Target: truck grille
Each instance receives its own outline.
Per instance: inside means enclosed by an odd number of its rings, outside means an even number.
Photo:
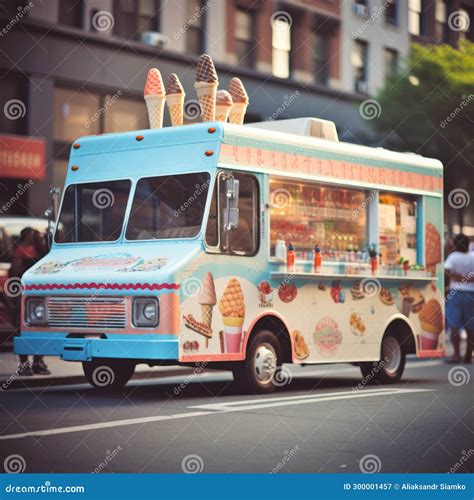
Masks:
[[[48,324],[50,327],[71,328],[85,328],[96,329],[125,328],[127,324],[127,313],[126,302],[124,298],[102,297],[92,297],[50,297],[48,304]]]

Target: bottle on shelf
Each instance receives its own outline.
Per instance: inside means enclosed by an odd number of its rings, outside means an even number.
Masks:
[[[294,246],[290,241],[288,245],[287,256],[287,272],[295,272],[295,250]]]
[[[374,275],[377,273],[378,265],[378,255],[374,244],[369,249],[369,254],[371,266],[372,275]]]
[[[321,273],[322,261],[321,249],[319,245],[316,245],[314,249],[314,257],[313,264],[314,272],[317,273]]]
[[[276,242],[275,249],[275,256],[278,262],[283,264],[286,262],[287,258],[287,254],[286,243],[284,239],[283,239],[281,235],[278,235],[278,238]]]

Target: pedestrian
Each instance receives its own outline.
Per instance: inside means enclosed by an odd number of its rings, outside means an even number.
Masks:
[[[36,232],[41,236],[39,232],[29,227],[27,227],[22,230],[13,250],[11,266],[9,272],[9,277],[21,278],[24,273],[28,269],[39,260],[41,254],[38,246],[40,242]],[[34,374],[49,375],[50,371],[44,361],[43,356],[34,356],[32,366],[30,363],[27,355],[20,355],[20,364],[18,372],[20,376],[31,376]],[[12,298],[11,304],[13,320],[16,335],[20,332],[21,316],[21,296]]]
[[[469,238],[463,234],[459,234],[454,239],[454,250],[447,258],[445,262],[445,270],[450,280],[449,291],[446,301],[446,314],[447,326],[450,330],[454,353],[453,357],[446,360],[450,363],[457,363],[461,362],[460,344],[460,332],[465,328],[467,335],[467,344],[466,351],[463,362],[467,364],[471,364],[474,341],[474,252],[469,250],[470,244]]]

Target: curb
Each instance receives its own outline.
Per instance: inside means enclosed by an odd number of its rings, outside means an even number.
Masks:
[[[33,388],[38,388],[43,387],[48,388],[52,386],[88,384],[84,375],[74,375],[73,376],[51,377],[17,377],[12,381],[10,377],[0,381],[0,392],[14,389]],[[138,380],[155,379],[165,377],[181,377],[194,373],[194,369],[185,367],[179,367],[175,369],[159,371],[158,370],[142,371],[137,372],[132,376],[131,380]],[[7,383],[7,388],[2,386]]]

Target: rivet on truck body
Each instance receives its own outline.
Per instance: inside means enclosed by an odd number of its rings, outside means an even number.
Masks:
[[[211,134],[216,132],[216,128],[215,127],[212,127],[208,128],[208,133],[212,133]]]
[[[80,144],[78,143],[74,143],[73,146],[74,149],[78,149],[80,148]]]
[[[72,171],[77,171],[79,168],[79,166],[75,165],[74,164],[71,168]]]
[[[215,153],[211,150],[207,150],[205,153],[205,155],[209,157],[213,155]]]
[[[137,135],[136,138],[137,141],[141,141],[145,138],[141,135]]]

